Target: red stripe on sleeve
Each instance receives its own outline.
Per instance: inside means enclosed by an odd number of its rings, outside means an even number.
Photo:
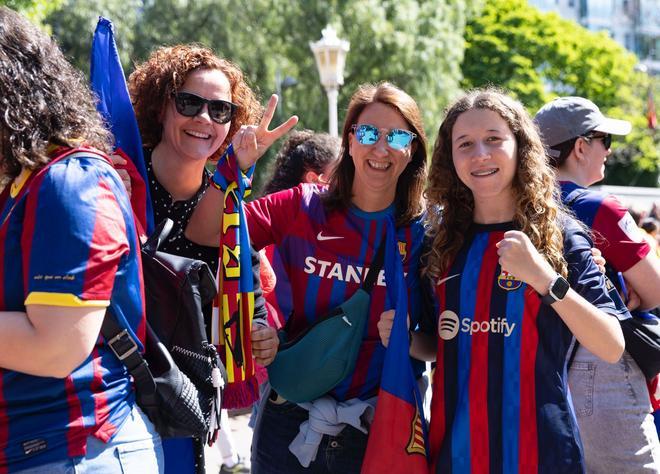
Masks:
[[[83,300],[109,300],[112,292],[115,276],[121,257],[129,251],[129,245],[126,236],[126,228],[123,216],[115,197],[107,183],[102,178],[98,185],[98,193],[96,199],[96,216],[90,244],[90,253],[88,259],[88,267],[85,274],[82,296]]]
[[[519,458],[519,472],[538,472],[538,440],[535,387],[536,377],[535,369],[538,339],[537,317],[540,305],[540,299],[534,290],[528,286],[525,290],[525,301],[522,325],[522,332],[520,370],[520,424],[519,437],[520,441]]]

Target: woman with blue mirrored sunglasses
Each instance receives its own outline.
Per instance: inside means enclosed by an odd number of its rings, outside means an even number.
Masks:
[[[345,378],[321,397],[301,406],[288,400],[272,389],[260,408],[253,435],[251,472],[258,474],[287,473],[359,474],[367,449],[370,415],[377,399],[384,367],[385,347],[392,341],[393,351],[408,363],[408,332],[405,327],[406,314],[410,314],[411,327],[416,327],[421,315],[421,281],[420,262],[424,237],[422,218],[424,207],[423,191],[426,178],[426,140],[419,107],[407,93],[389,83],[363,85],[353,94],[347,110],[338,162],[326,188],[305,184],[246,203],[246,218],[252,244],[258,249],[274,243],[290,282],[291,311],[281,337],[287,342],[305,333],[309,327],[358,292],[367,268],[372,268],[377,250],[383,244],[385,251],[384,279],[392,285],[377,284],[372,290],[368,309],[360,315],[368,323],[352,369]],[[194,214],[186,231],[187,238],[210,245],[218,241],[223,222],[221,217],[224,194],[219,190],[210,190]],[[237,140],[234,147],[237,168],[247,169],[257,160],[244,153]],[[411,388],[423,372],[424,364],[416,364],[402,383],[410,382]],[[394,320],[400,325],[395,337],[383,339],[380,332]],[[320,426],[308,421],[331,413],[347,422],[337,423],[330,418]],[[405,458],[411,462],[426,464],[425,457],[415,454]],[[216,172],[224,179],[232,174],[224,167]],[[315,378],[301,378],[300,383],[313,386]],[[378,400],[381,414],[392,410]],[[376,414],[374,424],[379,425],[383,415]],[[375,459],[367,454],[365,466]],[[371,472],[386,472],[371,465]],[[396,285],[402,293],[391,294]],[[387,446],[385,450],[393,453],[395,446]],[[391,467],[382,452],[378,455]],[[272,117],[272,107],[264,115]]]
[[[412,132],[407,130],[394,128],[389,130],[385,136],[386,138],[386,143],[395,150],[403,150],[409,146],[417,135]],[[381,130],[384,131],[387,129],[380,129],[373,125],[369,124],[354,124],[352,128],[359,143],[363,145],[372,145],[377,143],[381,136]]]

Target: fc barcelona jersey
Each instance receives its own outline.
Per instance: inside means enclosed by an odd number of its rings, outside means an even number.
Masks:
[[[83,152],[64,158],[39,174],[25,172],[10,185],[0,199],[0,311],[25,311],[30,304],[71,307],[101,307],[111,305],[122,327],[127,328],[135,340],[144,340],[145,322],[142,275],[140,268],[139,244],[129,200],[119,177],[110,164],[96,156]],[[0,368],[0,473],[11,472],[85,454],[87,437],[91,435],[107,443],[130,412],[134,399],[130,375],[100,336],[91,353],[84,362],[65,378],[40,377]]]
[[[531,288],[499,267],[496,244],[513,225],[507,224],[474,225],[467,234],[465,243],[448,272],[438,280],[435,289],[439,307],[437,324],[438,344],[437,366],[434,375],[430,436],[433,473],[576,473],[584,470],[578,431],[570,401],[567,380],[567,366],[575,341],[571,332],[551,307],[541,303],[540,296]],[[608,313],[618,315],[615,305],[609,298],[604,279],[591,258],[589,237],[572,221],[567,221],[564,236],[564,254],[569,266],[568,279],[572,288],[590,302]]]
[[[316,320],[351,297],[364,281],[377,250],[386,235],[387,219],[394,211],[393,205],[380,212],[366,212],[356,208],[327,211],[321,199],[323,190],[314,185],[303,184],[294,188],[268,195],[246,205],[246,212],[252,243],[259,249],[274,243],[281,258],[281,266],[291,284],[291,306],[292,312],[288,336],[293,337]],[[354,371],[331,392],[339,401],[357,397],[364,399],[377,395],[384,360],[385,348],[380,341],[377,324],[382,312],[396,307],[387,294],[384,270],[381,270],[372,291],[367,325]],[[420,311],[420,260],[424,230],[420,219],[395,230],[398,248],[385,250],[398,252],[402,260],[409,296],[409,311],[413,326],[416,322]]]

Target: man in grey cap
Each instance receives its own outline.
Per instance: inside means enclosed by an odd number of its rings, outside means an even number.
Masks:
[[[534,119],[539,128],[546,146],[549,162],[556,170],[564,204],[571,208],[579,219],[593,230],[595,248],[600,250],[608,263],[608,275],[612,275],[624,300],[626,294],[636,295],[640,299],[634,302],[632,297],[626,303],[646,309],[654,308],[660,304],[660,264],[627,209],[613,196],[591,190],[585,188],[604,179],[605,162],[610,152],[612,135],[626,135],[632,130],[629,122],[605,117],[594,103],[582,97],[561,97],[547,104],[539,110]],[[583,444],[587,471],[591,473],[650,471],[660,473],[660,445],[653,421],[645,376],[627,352],[617,364],[604,363],[580,345],[569,370],[569,384]]]

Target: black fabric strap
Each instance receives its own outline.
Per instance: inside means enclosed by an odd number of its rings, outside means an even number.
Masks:
[[[370,293],[374,286],[381,270],[383,267],[385,251],[387,236],[385,236],[380,244],[373,261],[369,268],[369,271],[362,285],[362,289],[368,293]]]
[[[126,367],[131,375],[133,376],[136,388],[144,395],[155,394],[156,386],[147,362],[140,352],[137,344],[132,338],[127,330],[119,326],[115,316],[110,306],[106,309],[106,312],[102,326],[101,332],[111,350]]]

